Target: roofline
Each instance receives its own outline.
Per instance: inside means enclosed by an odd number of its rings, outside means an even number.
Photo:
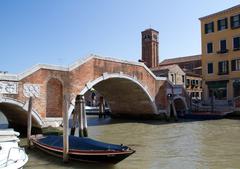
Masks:
[[[193,57],[200,56],[201,58],[202,54],[198,54],[196,55],[192,55],[188,56],[178,57],[167,59],[164,60],[157,65],[161,66],[166,65],[170,65],[184,62],[190,62],[188,61],[183,61],[168,63],[161,63],[167,60],[170,60],[182,58]],[[197,58],[196,60],[198,60]]]
[[[132,65],[139,66],[143,67],[155,80],[166,80],[166,78],[162,77],[158,77],[154,75],[152,71],[143,63],[139,62],[135,62],[117,59],[115,58],[105,57],[97,55],[92,54],[82,59],[77,60],[77,61],[70,66],[69,67],[65,67],[56,65],[40,64],[38,64],[29,69],[22,73],[18,74],[0,74],[0,80],[21,81],[20,80],[28,76],[41,69],[45,69],[61,71],[69,71],[69,72],[75,69],[85,63],[92,59],[98,59],[102,60],[115,62],[119,63],[123,63]]]
[[[228,12],[234,10],[238,8],[240,8],[240,4],[229,8],[215,13],[202,17],[199,18],[200,21],[214,16]]]
[[[140,33],[142,33],[146,31],[151,30],[157,33],[160,33],[158,31],[152,28],[147,28],[149,29],[145,29],[145,30]]]

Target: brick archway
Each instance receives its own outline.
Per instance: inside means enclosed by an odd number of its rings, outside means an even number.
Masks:
[[[109,105],[113,114],[119,114],[123,115],[126,114],[136,116],[157,114],[157,109],[153,99],[146,88],[138,81],[134,78],[130,76],[119,73],[112,73],[114,74],[105,73],[104,75],[86,84],[86,85],[79,94],[83,95],[92,88],[96,89],[100,94],[104,96],[109,103]],[[73,100],[70,108],[68,113],[72,112],[74,105],[75,100]]]
[[[63,86],[61,81],[55,78],[51,78],[47,83],[47,100],[46,113],[46,117],[62,117],[63,109],[62,111],[63,99]]]
[[[173,101],[176,111],[181,113],[184,112],[186,113],[188,109],[188,108],[185,98],[181,96],[175,96]]]
[[[22,103],[21,101],[14,99],[6,97],[4,97],[0,99],[0,106],[2,111],[7,118],[7,119],[19,124],[23,122],[24,121],[26,122],[25,125],[27,125],[27,119],[28,104],[26,103]],[[36,127],[41,127],[43,124],[44,123],[39,113],[33,108],[32,112],[33,122],[33,126]]]

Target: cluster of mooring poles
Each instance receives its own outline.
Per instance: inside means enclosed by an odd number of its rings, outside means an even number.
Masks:
[[[71,127],[71,135],[75,135],[75,129],[78,128],[78,133],[76,134],[80,137],[88,137],[87,124],[87,119],[85,109],[85,100],[83,95],[77,95],[75,102],[75,105],[73,113],[73,124]],[[64,97],[64,101],[63,108],[64,112],[63,119],[63,128],[64,126],[63,133],[63,160],[64,162],[68,162],[69,158],[68,156],[69,148],[69,136],[68,132],[69,126],[68,112],[70,100],[69,97],[65,96]],[[33,100],[31,96],[28,101],[28,121],[27,132],[28,148],[30,148],[31,144],[31,137],[32,119],[32,113],[31,115],[32,109],[32,102]]]
[[[77,127],[78,128],[77,132],[76,136],[77,135],[80,137],[88,137],[87,124],[87,119],[85,109],[85,100],[83,95],[77,95],[76,99],[75,100],[75,106],[73,112],[72,124],[71,129],[71,135],[75,135],[76,131]],[[64,122],[63,139],[64,147],[63,156],[63,160],[64,162],[68,162],[69,141],[68,129],[69,125],[68,113],[69,103],[69,99],[65,98],[64,101]]]

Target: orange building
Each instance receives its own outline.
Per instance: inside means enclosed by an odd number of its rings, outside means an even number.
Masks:
[[[202,55],[202,72],[203,80],[204,96],[204,100],[207,104],[213,98],[215,104],[224,105],[232,105],[233,99],[238,96],[240,96],[240,5],[238,5],[233,7],[210,15],[200,18],[201,24]]]

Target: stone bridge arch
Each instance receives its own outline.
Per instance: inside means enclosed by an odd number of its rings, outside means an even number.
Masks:
[[[24,120],[27,127],[27,120],[28,114],[27,116],[28,108],[28,103],[24,103],[18,100],[12,98],[6,97],[1,97],[0,100],[0,104],[1,110],[3,113],[7,118],[11,125],[11,120],[14,124],[19,125],[23,125],[23,122]],[[43,121],[40,115],[36,110],[32,109],[33,126],[36,127],[40,127],[43,125]]]
[[[84,95],[88,91],[93,88],[97,90],[108,102],[109,106],[111,110],[114,115],[118,115],[125,116],[123,115],[132,116],[145,116],[150,115],[157,114],[157,108],[152,97],[148,91],[146,87],[143,86],[141,82],[140,82],[134,77],[121,73],[105,73],[101,76],[87,83],[84,88],[80,91],[79,95]],[[73,99],[69,112],[72,112],[74,105],[74,101]]]
[[[185,112],[186,113],[189,108],[188,107],[185,97],[178,95],[173,98],[173,103],[177,112]]]

